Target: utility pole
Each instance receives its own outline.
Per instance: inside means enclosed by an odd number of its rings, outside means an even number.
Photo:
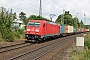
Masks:
[[[88,18],[87,25],[90,25],[88,24],[89,20]]]
[[[78,27],[77,20],[78,20],[77,16],[78,14],[77,12],[76,19],[76,28]]]
[[[61,19],[61,24],[65,25],[64,24],[64,10],[63,8],[63,13]]]
[[[63,26],[64,24],[64,8],[63,10]]]
[[[40,1],[40,5],[39,12],[39,16],[43,17],[42,16],[42,5],[41,0]]]
[[[86,16],[84,12],[84,26],[86,22],[85,19],[86,21]]]

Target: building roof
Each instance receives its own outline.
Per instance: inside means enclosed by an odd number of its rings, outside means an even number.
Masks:
[[[19,23],[23,23],[21,20],[17,19],[16,19],[12,22]]]

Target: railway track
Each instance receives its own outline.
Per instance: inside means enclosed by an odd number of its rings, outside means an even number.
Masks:
[[[71,44],[72,46],[73,41],[72,39],[72,41],[68,41],[56,46],[56,47],[50,50],[36,58],[35,60],[44,60],[42,59],[49,60],[56,60],[58,59],[54,59],[58,54],[62,54],[64,50],[65,51]],[[64,55],[58,55],[61,57],[57,60],[63,60],[62,57]]]
[[[11,45],[0,47],[0,53],[8,52],[14,50],[22,48],[28,46],[32,45],[33,44],[22,42],[24,43],[20,43]]]
[[[41,46],[38,48],[32,50],[19,55],[9,59],[10,60],[20,60],[18,59],[23,60],[37,60],[41,58],[39,57],[41,57],[53,50],[60,46],[61,48],[61,50],[67,47],[68,46],[74,41],[75,37],[76,36],[69,37],[71,36],[64,38],[61,39],[63,40],[58,40],[52,43],[46,44],[48,45]],[[67,45],[67,43],[68,43],[68,44]]]
[[[52,54],[52,51],[58,48],[58,47],[60,47],[58,50],[60,54],[60,52],[62,52],[69,47],[68,46],[70,46],[72,44],[73,41],[67,41],[67,42],[62,43],[60,45],[58,45],[50,50],[48,51],[33,60],[43,60],[44,59],[50,60],[52,57],[55,57],[58,54],[57,51],[54,52],[54,54]],[[46,55],[49,56],[49,58],[48,57],[47,58],[45,58]],[[52,55],[49,55],[51,53]],[[68,43],[67,42],[68,42]],[[67,44],[66,43],[67,43]],[[61,60],[62,60],[62,59]]]

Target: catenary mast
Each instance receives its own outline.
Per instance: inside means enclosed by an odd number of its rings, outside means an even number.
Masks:
[[[39,16],[43,17],[42,16],[42,5],[41,0],[40,1],[40,5],[39,12]]]

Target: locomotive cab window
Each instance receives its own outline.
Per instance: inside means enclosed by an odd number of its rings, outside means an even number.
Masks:
[[[34,22],[30,22],[29,21],[28,26],[34,26]]]
[[[30,22],[29,21],[28,26],[40,26],[40,22]]]
[[[40,22],[35,22],[35,26],[40,26]]]

